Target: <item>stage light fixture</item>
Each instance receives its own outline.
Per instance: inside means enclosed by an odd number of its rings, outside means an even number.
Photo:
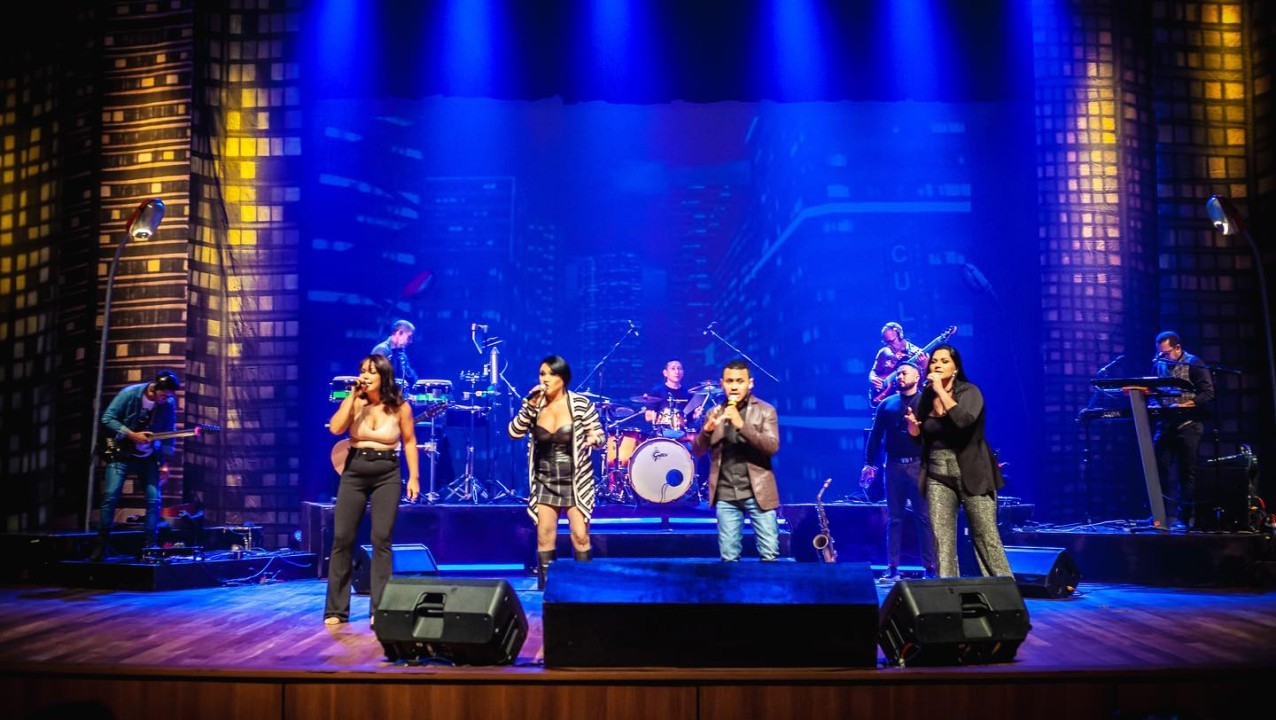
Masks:
[[[86,494],[85,532],[90,531],[97,473],[97,464],[94,457],[97,452],[101,426],[102,400],[114,281],[122,253],[130,239],[146,240],[157,231],[165,212],[165,203],[159,198],[152,198],[141,203],[133,212],[126,225],[126,234],[117,247],[109,268],[104,300],[102,328],[100,338],[96,384],[91,421],[88,466],[88,480]]]

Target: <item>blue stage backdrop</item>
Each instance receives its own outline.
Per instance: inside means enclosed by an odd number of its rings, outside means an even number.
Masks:
[[[452,382],[455,403],[471,404],[464,392],[489,389],[491,352],[479,350],[497,339],[500,396],[472,433],[451,413],[442,486],[462,471],[465,443],[474,441],[479,473],[513,486],[523,481],[523,448],[503,436],[510,403],[535,383],[538,360],[551,353],[567,357],[574,370],[573,385],[623,402],[660,382],[666,359],[681,359],[690,385],[719,377],[722,363],[740,354],[753,360],[757,394],[779,408],[782,436],[777,465],[784,502],[811,502],[825,477],[836,479],[828,497],[851,495],[862,463],[865,430],[872,422],[867,376],[885,322],[898,321],[920,346],[953,325],[970,374],[988,396],[990,438],[1009,463],[1010,495],[1031,497],[1038,451],[1027,396],[1039,367],[1040,280],[1037,268],[1030,123],[1015,103],[904,102],[629,104],[439,98],[328,100],[315,109],[306,157],[309,207],[303,278],[305,324],[325,331],[305,334],[307,417],[314,430],[307,452],[315,467],[307,500],[329,495],[336,476],[326,467],[327,384],[336,375],[355,374],[358,360],[387,335],[393,319],[406,318],[418,326],[409,354],[419,376]]]

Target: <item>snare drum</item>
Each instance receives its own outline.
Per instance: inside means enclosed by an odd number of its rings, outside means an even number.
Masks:
[[[695,485],[695,465],[693,456],[685,446],[670,439],[654,438],[643,443],[632,454],[629,464],[630,481],[634,491],[639,497],[654,503],[668,503],[680,498]]]
[[[415,383],[410,396],[410,400],[413,404],[422,405],[442,403],[452,403],[452,382],[444,379],[420,379]]]
[[[350,393],[358,378],[357,376],[335,376],[330,382],[330,391],[329,398],[331,403],[341,403]]]
[[[606,467],[609,471],[628,467],[631,458],[636,448],[644,440],[643,435],[639,430],[627,429],[607,437],[606,446]]]

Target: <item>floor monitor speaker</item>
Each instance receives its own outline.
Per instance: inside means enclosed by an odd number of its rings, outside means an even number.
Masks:
[[[416,664],[440,660],[457,665],[501,665],[514,663],[527,637],[529,626],[522,604],[509,582],[505,580],[395,577],[388,582],[377,609],[373,629],[389,661]]]
[[[1029,616],[1014,578],[1002,577],[907,580],[895,582],[880,610],[879,642],[888,662],[898,666],[938,666],[1006,662],[1013,659],[1030,629]]]
[[[1079,585],[1081,576],[1076,563],[1066,549],[1055,547],[1006,546],[1005,550],[1018,587],[1024,597],[1056,599],[1071,596]]]
[[[395,544],[391,546],[392,577],[411,577],[432,576],[438,574],[438,566],[428,547],[423,544]],[[354,592],[363,595],[370,595],[371,581],[371,561],[373,553],[373,545],[356,545],[352,559],[351,581]]]

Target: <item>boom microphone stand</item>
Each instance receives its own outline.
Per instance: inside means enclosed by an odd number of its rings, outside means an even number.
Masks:
[[[775,382],[779,382],[778,378],[765,369],[745,353],[717,333],[714,329],[718,324],[715,320],[709,324],[702,333],[706,335],[711,335],[733,350],[734,352],[747,361],[755,368]]]
[[[633,321],[627,321],[628,327],[625,332],[613,346],[591,370],[577,385],[574,391],[578,392],[585,387],[588,381],[605,363],[610,357],[631,334],[636,338],[639,334]]]

